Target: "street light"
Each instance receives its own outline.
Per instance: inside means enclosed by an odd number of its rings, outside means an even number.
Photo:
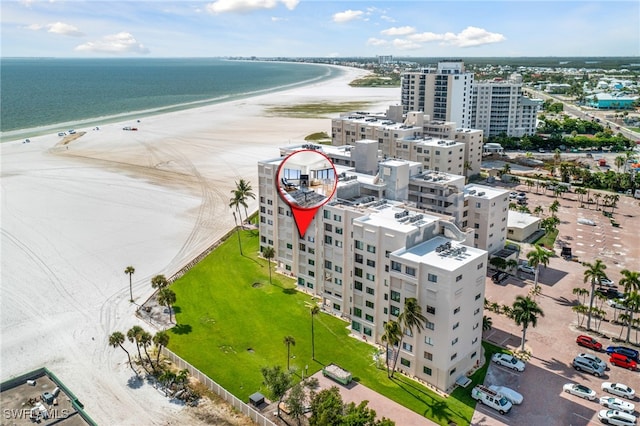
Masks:
[[[232,211],[233,216],[238,238],[240,253],[242,255],[243,255],[241,243],[241,240],[239,232],[237,220],[235,212]]]

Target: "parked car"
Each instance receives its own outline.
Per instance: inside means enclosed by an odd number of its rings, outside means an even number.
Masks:
[[[601,287],[615,287],[615,282],[607,278],[601,278],[599,281]]]
[[[518,268],[519,270],[530,274],[535,274],[535,268],[527,264],[522,264],[518,266]]]
[[[612,353],[609,362],[614,365],[631,370],[637,370],[637,362],[626,356],[622,354],[618,353]]]
[[[585,347],[598,351],[602,351],[602,344],[593,338],[589,336],[583,335],[581,335],[576,338],[576,343],[581,346]]]
[[[607,363],[603,361],[603,360],[596,356],[588,353],[581,353],[576,357],[579,357],[601,367],[602,367],[605,371],[608,367]]]
[[[588,373],[592,374],[597,377],[603,376],[605,369],[600,365],[596,364],[590,360],[577,356],[572,362],[572,366],[578,371],[584,371]]]
[[[623,299],[626,297],[625,293],[621,292],[615,288],[597,288],[595,293],[601,294],[608,298],[609,299]]]
[[[610,409],[627,412],[633,414],[635,410],[635,405],[633,404],[615,397],[604,396],[599,399],[600,404]]]
[[[629,399],[634,399],[635,395],[635,390],[628,386],[621,383],[605,382],[601,384],[601,389],[606,392]]]
[[[492,385],[488,387],[497,393],[501,394],[511,402],[512,404],[517,405],[523,403],[523,396],[519,393],[512,389],[508,387],[496,385]]]
[[[497,353],[492,356],[492,361],[501,366],[505,366],[512,369],[516,370],[520,372],[524,371],[526,365],[522,361],[509,354],[503,353]]]
[[[586,399],[591,400],[595,400],[596,396],[596,392],[586,386],[579,384],[572,383],[568,383],[563,386],[563,391],[570,394]]]
[[[518,195],[518,193],[513,191],[509,193],[509,198],[513,198],[512,199],[517,197]]]
[[[639,356],[639,352],[637,350],[626,347],[620,346],[607,346],[606,353],[610,355],[614,353],[618,353],[626,356],[632,359],[637,362],[640,362]]]
[[[598,418],[602,423],[614,425],[619,426],[632,426],[636,425],[636,417],[631,414],[616,410],[601,410],[598,414]]]
[[[495,283],[500,283],[504,281],[508,278],[508,274],[505,272],[499,271],[492,275],[492,281]]]
[[[626,299],[626,297],[619,299],[608,299],[607,304],[615,309],[622,309],[622,310],[626,309],[626,305],[624,303]]]

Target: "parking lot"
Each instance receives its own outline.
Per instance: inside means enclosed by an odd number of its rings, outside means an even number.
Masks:
[[[524,404],[514,406],[511,412],[502,416],[487,406],[477,405],[472,425],[572,425],[601,424],[596,415],[603,407],[598,404],[599,396],[607,395],[599,388],[604,381],[622,382],[640,391],[640,374],[611,365],[601,378],[574,370],[571,364],[573,357],[582,352],[594,353],[608,363],[610,356],[578,346],[575,341],[579,334],[589,334],[601,342],[604,348],[611,345],[634,346],[611,340],[620,336],[621,326],[613,323],[614,309],[605,303],[602,308],[607,312],[607,318],[600,324],[601,335],[578,328],[578,316],[571,309],[579,299],[571,292],[576,287],[591,288],[583,280],[584,269],[580,262],[592,262],[599,258],[607,265],[606,274],[616,283],[620,281],[622,269],[640,270],[640,245],[636,234],[640,211],[637,200],[621,194],[613,216],[620,225],[616,227],[593,205],[581,209],[575,193],[571,192],[559,198],[560,208],[557,214],[561,222],[555,249],[556,256],[552,257],[547,267],[541,267],[539,282],[542,292],[536,299],[544,312],[544,317],[538,319],[537,327],[528,329],[526,347],[531,353],[524,372],[520,373],[492,364],[489,369],[485,381],[487,385],[498,384],[513,388],[524,396]],[[498,284],[487,278],[486,287],[486,298],[501,305],[511,305],[517,295],[526,295],[533,285],[533,275],[520,272],[520,278],[512,276]],[[484,314],[492,318],[493,328],[484,335],[485,340],[512,350],[518,349],[521,343],[522,329],[505,316],[486,310]],[[495,185],[511,191],[526,192],[530,211],[538,205],[543,207],[545,216],[549,215],[548,207],[556,198],[540,189],[537,195],[535,187],[529,189],[524,185],[503,185],[499,182]],[[596,401],[590,401],[562,392],[565,383],[581,383],[596,391]],[[577,261],[565,260],[559,255],[563,246],[571,247]],[[519,258],[524,260],[531,246],[524,244]],[[577,219],[590,219],[596,226],[579,224]],[[640,398],[635,397],[636,415],[640,409]],[[631,342],[637,341],[636,333],[632,329]],[[626,328],[621,336],[626,337]]]

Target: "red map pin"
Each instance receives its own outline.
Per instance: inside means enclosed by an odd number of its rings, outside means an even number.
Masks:
[[[290,206],[300,237],[303,238],[317,211],[331,199],[337,187],[337,177],[334,165],[330,159],[323,153],[315,150],[299,150],[286,157],[279,166],[276,185],[281,198]]]

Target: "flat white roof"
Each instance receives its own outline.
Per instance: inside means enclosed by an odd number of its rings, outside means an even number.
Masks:
[[[430,265],[439,269],[450,271],[455,271],[464,265],[474,261],[484,255],[485,251],[483,250],[464,245],[458,242],[453,241],[447,238],[438,236],[417,245],[409,249],[401,249],[395,252],[394,255],[412,262]],[[439,247],[445,246],[448,242],[451,247],[441,251],[437,251]]]
[[[511,210],[508,213],[507,227],[512,228],[525,228],[533,224],[541,221],[540,218],[527,213],[518,212]]]
[[[465,197],[471,197],[491,199],[502,196],[507,195],[509,191],[492,187],[474,184],[468,184],[464,189]],[[483,194],[484,195],[478,195]]]
[[[371,225],[394,230],[403,233],[409,233],[417,228],[435,222],[441,218],[429,214],[406,209],[388,204],[385,205],[367,215],[354,219],[354,224],[358,222]]]

